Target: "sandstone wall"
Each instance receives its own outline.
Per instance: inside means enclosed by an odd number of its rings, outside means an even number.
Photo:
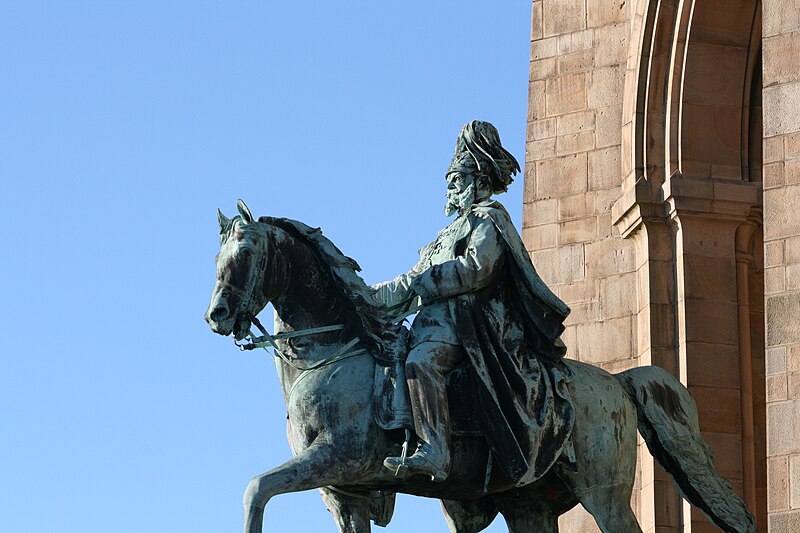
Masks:
[[[790,341],[775,344],[764,363],[764,272],[768,288],[781,279],[780,295],[789,290],[789,276],[800,274],[787,259],[790,241],[771,243],[770,217],[785,217],[772,224],[786,235],[798,235],[791,221],[765,201],[767,223],[762,233],[761,12],[758,0],[632,0],[534,0],[533,9],[523,236],[539,273],[573,309],[564,336],[570,356],[616,372],[635,365],[654,364],[668,369],[689,387],[697,402],[703,436],[715,452],[718,469],[745,499],[763,529],[766,522],[766,363],[772,391],[787,391],[778,403],[782,416],[800,411],[791,401]],[[632,504],[644,531],[714,531],[699,511],[691,509],[676,496],[671,482],[640,443],[639,466]],[[781,176],[781,194],[771,201],[791,205],[785,183],[797,174],[787,152],[794,136],[764,146],[771,151],[763,179],[771,184]],[[800,67],[768,65],[765,40],[765,86],[771,68],[784,86],[764,93],[765,116],[788,95],[800,95],[794,86]],[[798,331],[793,299],[767,300],[768,332],[777,315],[785,317],[786,330]],[[596,531],[593,521],[578,510],[562,518],[562,531]],[[774,49],[784,50],[781,61],[792,61],[793,25],[784,21]],[[793,111],[784,104],[779,113],[784,134],[798,130],[798,106]],[[794,447],[779,453],[769,468],[790,475]],[[774,136],[772,123],[766,119],[763,136]],[[764,271],[763,240],[767,238],[768,269]],[[790,499],[791,489],[787,480],[785,497]]]
[[[800,1],[765,0],[763,4],[764,125],[764,215],[767,353],[767,411],[768,425],[767,446],[769,481],[768,503],[770,532],[785,533],[800,531],[800,120]]]

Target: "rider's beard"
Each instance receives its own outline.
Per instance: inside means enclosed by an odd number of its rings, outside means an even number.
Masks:
[[[445,208],[445,215],[448,217],[461,210],[471,207],[475,201],[475,187],[474,183],[472,183],[460,192],[447,190],[447,202]]]

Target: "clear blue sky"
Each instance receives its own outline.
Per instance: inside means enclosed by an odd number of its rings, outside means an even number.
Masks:
[[[391,278],[414,264],[417,251],[443,227],[444,176],[460,126],[473,118],[493,121],[509,151],[524,161],[531,2],[442,1],[374,2],[36,1],[0,2],[0,218],[4,233],[0,322],[0,532],[228,532],[242,528],[241,496],[249,478],[289,458],[283,406],[273,365],[267,353],[240,353],[229,340],[213,334],[202,319],[213,286],[217,236],[216,207],[232,215],[237,197],[245,198],[255,215],[287,216],[321,227],[343,251],[360,262],[367,283]],[[266,531],[336,531],[316,491],[275,497],[266,510]],[[447,531],[436,501],[400,497],[389,532]],[[522,205],[522,176],[502,199],[519,225]],[[506,531],[500,519],[488,531]]]

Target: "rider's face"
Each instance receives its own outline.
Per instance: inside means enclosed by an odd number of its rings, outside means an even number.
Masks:
[[[448,195],[453,193],[458,194],[463,192],[473,183],[474,179],[472,175],[461,171],[455,171],[448,174],[446,178],[447,182],[447,189]]]

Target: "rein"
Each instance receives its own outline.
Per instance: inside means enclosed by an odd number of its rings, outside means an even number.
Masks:
[[[335,331],[340,331],[346,328],[344,324],[325,326],[283,333],[271,334],[265,329],[256,316],[249,316],[252,322],[262,334],[262,336],[255,336],[250,330],[249,334],[250,344],[240,344],[234,341],[241,351],[272,347],[276,356],[293,368],[301,372],[309,372],[349,358],[368,353],[366,349],[362,348],[353,350],[360,341],[360,337],[355,337],[330,356],[311,364],[305,365],[300,364],[298,360],[284,354],[277,345],[276,340],[294,338]]]

